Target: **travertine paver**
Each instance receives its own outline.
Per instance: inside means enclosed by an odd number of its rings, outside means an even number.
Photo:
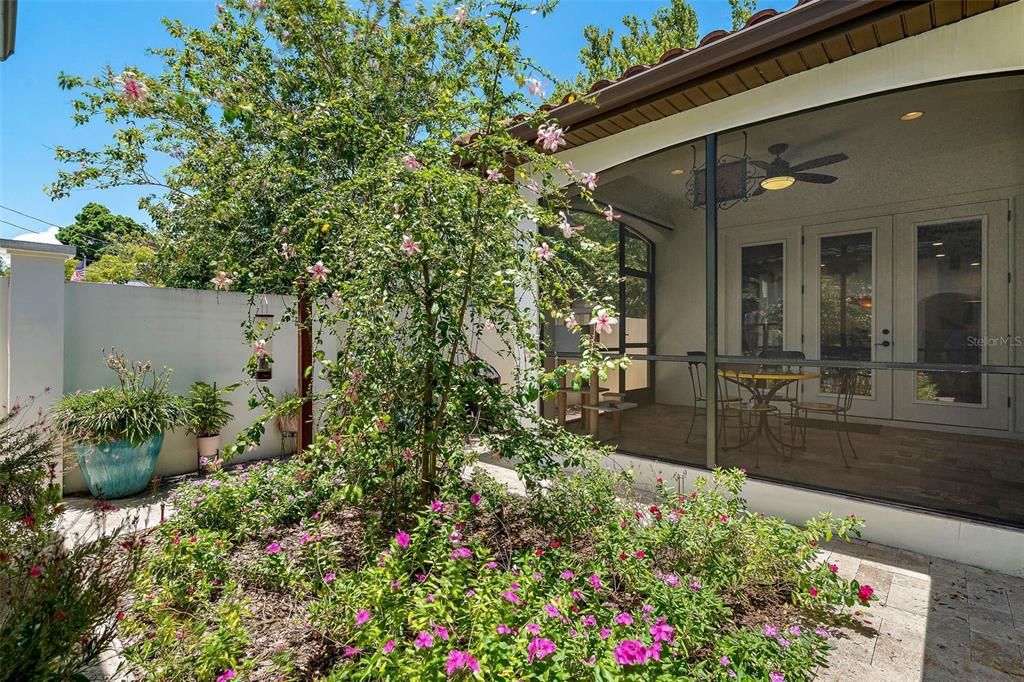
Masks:
[[[847,628],[839,634],[829,665],[820,669],[816,680],[871,682],[1024,681],[1024,579],[880,545],[858,541],[850,543],[834,542],[823,548],[818,558],[838,565],[840,574],[871,585],[880,600],[858,617],[864,626],[856,631]]]

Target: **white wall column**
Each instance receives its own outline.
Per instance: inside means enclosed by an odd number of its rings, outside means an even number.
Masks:
[[[6,352],[7,369],[5,386],[0,387],[0,397],[5,407],[25,403],[36,395],[34,407],[48,411],[63,391],[64,353],[65,285],[64,262],[75,255],[75,247],[14,240],[0,239],[0,251],[10,257],[10,275],[7,289]]]

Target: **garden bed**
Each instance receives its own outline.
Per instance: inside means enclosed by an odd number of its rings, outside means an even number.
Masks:
[[[220,472],[183,490],[177,503],[182,511],[155,532],[133,605],[122,625],[127,658],[149,679],[477,679],[809,679],[828,656],[832,629],[845,618],[845,608],[870,601],[870,588],[845,579],[813,559],[818,540],[857,532],[859,521],[821,517],[800,528],[748,511],[739,495],[743,474],[719,470],[688,497],[663,489],[657,504],[641,505],[623,496],[629,484],[599,470],[557,478],[543,495],[516,496],[483,475],[450,490],[421,513],[381,517],[370,500],[343,500],[331,475],[308,462],[295,460],[232,473]]]

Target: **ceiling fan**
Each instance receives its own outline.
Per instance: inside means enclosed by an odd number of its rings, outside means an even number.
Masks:
[[[769,162],[751,159],[750,163],[764,171],[765,176],[750,195],[757,196],[769,190],[785,189],[798,181],[819,184],[829,184],[837,180],[836,176],[818,173],[810,173],[805,171],[818,168],[847,160],[848,156],[843,153],[832,154],[793,165],[781,157],[788,150],[788,145],[784,143],[770,145],[768,152],[776,157]]]

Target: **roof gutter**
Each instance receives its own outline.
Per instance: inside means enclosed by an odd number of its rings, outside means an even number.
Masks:
[[[6,60],[14,51],[16,27],[17,0],[0,0],[0,61]]]
[[[546,112],[563,127],[576,126],[598,117],[604,118],[619,109],[730,67],[894,5],[919,4],[890,0],[818,0],[806,2],[757,24],[714,40],[634,75],[621,79],[585,96],[592,101],[580,100],[555,106]],[[536,130],[523,122],[509,129],[513,134],[523,139],[533,139]]]

